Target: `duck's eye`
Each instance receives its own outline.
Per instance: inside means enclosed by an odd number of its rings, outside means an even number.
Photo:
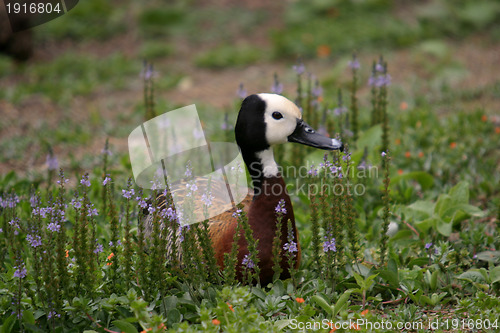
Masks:
[[[306,133],[311,133],[311,134],[315,132],[312,128],[308,127],[306,127],[305,130]]]
[[[276,111],[272,113],[272,117],[276,120],[282,119],[283,117],[283,115],[279,112]]]

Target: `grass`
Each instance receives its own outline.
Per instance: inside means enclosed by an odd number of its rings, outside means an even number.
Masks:
[[[52,147],[72,150],[62,163],[69,181],[63,190],[57,183],[57,171],[44,168],[25,174],[14,171],[0,175],[0,243],[2,262],[0,269],[0,314],[1,332],[86,331],[253,332],[294,332],[318,328],[318,332],[343,331],[364,330],[371,324],[374,332],[407,331],[425,332],[432,328],[437,332],[498,329],[500,281],[500,173],[498,169],[500,126],[491,107],[477,107],[473,112],[462,107],[462,103],[500,95],[499,83],[457,91],[449,85],[465,74],[465,65],[458,63],[449,44],[441,42],[443,35],[459,39],[471,31],[484,31],[494,40],[498,10],[494,1],[460,1],[456,11],[442,0],[435,0],[418,7],[415,25],[407,26],[397,19],[381,26],[376,23],[397,9],[392,2],[370,1],[355,5],[349,2],[332,7],[322,1],[296,2],[286,9],[285,28],[273,32],[273,51],[264,55],[251,45],[246,53],[231,45],[232,35],[227,27],[238,16],[237,32],[244,35],[269,18],[261,11],[241,13],[238,9],[224,9],[214,25],[202,19],[217,8],[204,7],[191,10],[180,2],[164,10],[143,8],[133,13],[145,42],[140,45],[140,56],[158,60],[176,56],[175,42],[185,37],[194,44],[201,39],[200,25],[213,45],[197,55],[198,66],[222,68],[269,60],[268,56],[328,56],[350,53],[353,48],[374,49],[409,46],[413,58],[432,83],[432,91],[423,91],[421,82],[414,83],[411,93],[395,85],[390,87],[388,108],[390,165],[387,174],[390,180],[388,200],[383,199],[385,171],[381,166],[382,126],[372,126],[369,93],[359,95],[359,140],[348,139],[353,166],[363,162],[378,168],[369,176],[357,172],[348,180],[365,188],[363,195],[343,198],[315,196],[312,200],[303,192],[292,197],[304,260],[292,279],[277,280],[266,286],[242,284],[210,283],[199,270],[190,276],[153,260],[158,254],[145,255],[137,235],[138,204],[122,196],[130,173],[129,156],[114,149],[105,166],[101,153],[79,153],[79,147],[91,145],[95,136],[127,137],[130,125],[140,123],[145,110],[141,100],[136,101],[131,114],[122,114],[110,121],[97,110],[89,110],[89,123],[82,123],[65,115],[58,125],[42,123],[35,134],[2,137],[0,162],[23,161],[25,152],[35,145],[35,160],[43,160]],[[140,61],[116,54],[101,58],[68,52],[47,63],[15,67],[9,59],[0,58],[1,77],[19,78],[0,91],[0,97],[17,106],[35,93],[63,108],[76,96],[88,98],[122,89],[137,89],[127,81],[140,73]],[[123,31],[122,12],[91,0],[76,6],[83,18],[96,22],[108,21],[110,25],[72,25],[70,13],[44,27],[47,38],[111,38]],[[350,108],[350,80],[341,79],[348,58],[325,72],[323,100],[328,110],[336,107],[338,87],[342,90],[345,105]],[[33,215],[29,200],[35,192],[40,195],[40,208],[67,204],[65,218],[53,216],[65,231],[66,240],[46,228],[53,220]],[[233,134],[220,128],[225,116],[211,106],[197,106],[211,141],[223,141]],[[278,163],[285,167],[298,163],[323,163],[323,152],[291,147],[277,151]],[[333,209],[337,203],[350,215],[342,215],[346,224],[352,216],[351,226],[336,229],[337,252],[323,252],[323,233],[336,217]],[[154,79],[157,96],[176,85],[187,74],[167,72]],[[46,253],[41,262],[27,240],[37,222]],[[87,216],[70,203],[76,196],[99,211],[97,216]],[[323,109],[304,106],[306,120],[319,128]],[[370,64],[363,63],[358,77],[363,88],[370,75]],[[157,97],[157,113],[176,108],[170,102]],[[14,191],[21,200],[14,211],[5,204]],[[330,114],[328,118],[338,131],[345,121]],[[304,185],[292,177],[286,179],[292,191]],[[80,184],[84,172],[90,172],[90,186]],[[453,112],[443,114],[438,110],[454,104]],[[101,184],[106,173],[113,179],[106,187]],[[388,221],[390,233],[385,241],[382,235]],[[237,115],[230,111],[228,123],[233,124]],[[95,244],[102,244],[102,252],[93,253]],[[20,229],[8,223],[18,217]],[[383,264],[381,251],[383,242],[387,252]],[[6,134],[10,125],[2,123],[0,129]],[[27,277],[20,278],[23,266],[27,268]],[[307,91],[306,76],[302,77],[303,90]],[[220,35],[224,36],[223,44],[215,43]],[[109,243],[118,238],[123,245]],[[127,236],[127,219],[132,222]],[[127,240],[134,251],[128,253]]]
[[[373,331],[398,331],[402,324],[422,332],[438,324],[439,331],[498,326],[500,269],[498,226],[495,220],[500,202],[496,184],[500,182],[496,169],[499,158],[496,143],[500,134],[497,126],[481,109],[474,113],[459,112],[453,116],[437,118],[429,103],[398,111],[389,107],[391,160],[387,175],[390,181],[388,202],[381,195],[384,172],[380,167],[381,125],[370,127],[367,107],[360,107],[360,129],[358,142],[349,142],[352,147],[350,163],[357,166],[362,160],[379,168],[368,178],[358,172],[346,180],[365,186],[364,194],[324,200],[341,205],[353,200],[342,214],[353,213],[355,234],[336,234],[337,256],[329,257],[320,251],[320,267],[310,244],[323,244],[320,235],[311,233],[310,204],[308,195],[299,195],[294,205],[303,253],[302,265],[292,279],[275,281],[266,286],[214,284],[193,275],[185,275],[162,265],[155,265],[142,255],[135,224],[138,209],[134,203],[121,196],[121,189],[126,189],[127,168],[120,163],[121,156],[114,156],[105,166],[100,159],[87,167],[92,171],[89,184],[76,179],[78,186],[62,187],[56,184],[47,184],[44,176],[32,185],[14,173],[5,176],[0,183],[2,195],[2,236],[18,231],[14,238],[1,238],[4,249],[0,294],[1,314],[4,331],[81,330],[137,332],[143,330],[182,332],[207,331],[296,331],[316,325],[324,333],[337,326],[341,331],[353,331],[373,325]],[[65,227],[66,241],[48,230],[50,219],[39,218],[31,213],[29,200],[35,190],[42,200],[34,207],[55,207],[67,203],[77,194],[83,205],[97,208],[99,215],[88,218],[73,204],[68,206],[64,220],[52,214],[52,219]],[[39,230],[43,248],[49,254],[43,262],[62,268],[53,274],[36,275],[36,248],[28,245],[26,236],[33,235],[33,230]],[[303,156],[299,160],[317,164],[323,160],[322,153],[291,148],[282,152],[281,165],[289,166],[291,153]],[[329,227],[331,203],[318,208],[319,233]],[[102,173],[110,173],[112,181],[107,184],[108,199],[103,203]],[[21,197],[15,211],[6,204],[13,194],[12,189]],[[381,237],[385,222],[397,225],[385,241]],[[126,246],[132,246],[131,267],[124,266]],[[380,247],[387,241],[387,263],[381,263]],[[127,220],[132,221],[130,233],[125,236],[123,227]],[[94,249],[93,236],[103,249],[89,256]],[[143,260],[153,271],[141,274]],[[112,238],[121,240],[121,245],[109,244]],[[300,184],[289,178],[291,189]],[[10,222],[19,218],[19,230]],[[391,214],[383,216],[384,207],[388,207]],[[163,270],[160,275],[152,275],[155,269]],[[47,289],[42,294],[37,291],[42,285]],[[50,303],[51,297],[56,297],[60,303]],[[23,266],[30,273],[22,277]],[[353,243],[360,247],[355,256]],[[85,271],[87,279],[78,278]]]

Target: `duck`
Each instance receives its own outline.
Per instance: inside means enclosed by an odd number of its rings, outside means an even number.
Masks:
[[[341,141],[318,133],[302,119],[302,113],[297,105],[282,95],[267,93],[251,94],[242,101],[235,127],[235,138],[247,170],[250,176],[253,189],[249,190],[240,207],[245,211],[254,238],[257,242],[261,284],[266,285],[274,280],[272,247],[275,236],[278,230],[276,208],[279,204],[284,205],[281,227],[281,244],[288,244],[290,235],[297,246],[294,258],[294,269],[300,267],[301,251],[292,203],[279,167],[274,158],[273,147],[287,143],[296,143],[324,150],[343,150],[343,145]],[[220,269],[224,269],[224,254],[231,251],[238,220],[235,212],[237,208],[233,208],[208,220],[209,235],[214,251],[216,260]],[[243,260],[249,252],[245,237],[239,236],[238,247],[236,277],[242,280]],[[290,267],[288,267],[288,260],[284,258],[281,262],[282,269],[281,280],[290,277]],[[161,207],[165,207],[167,200],[163,194],[159,194],[157,199]],[[146,234],[151,232],[152,218],[146,218]],[[289,219],[293,233],[288,231]],[[167,238],[173,234],[171,230]]]

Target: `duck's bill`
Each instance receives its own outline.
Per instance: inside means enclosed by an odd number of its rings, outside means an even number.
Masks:
[[[288,137],[288,142],[294,142],[302,144],[316,148],[327,150],[338,150],[343,151],[343,143],[336,139],[329,138],[318,133],[315,130],[302,120],[298,118],[297,125],[294,132]]]

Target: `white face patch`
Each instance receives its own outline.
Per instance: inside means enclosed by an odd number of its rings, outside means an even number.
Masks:
[[[286,98],[280,95],[263,93],[257,95],[266,102],[266,108],[264,116],[264,120],[266,124],[266,139],[269,145],[279,144],[288,142],[288,138],[295,130],[297,123],[297,119],[301,119],[302,115],[298,107],[292,102]]]
[[[264,177],[268,177],[266,178],[278,176],[278,166],[275,161],[272,147],[257,153],[257,156],[261,161],[263,168],[262,172],[263,172]]]

